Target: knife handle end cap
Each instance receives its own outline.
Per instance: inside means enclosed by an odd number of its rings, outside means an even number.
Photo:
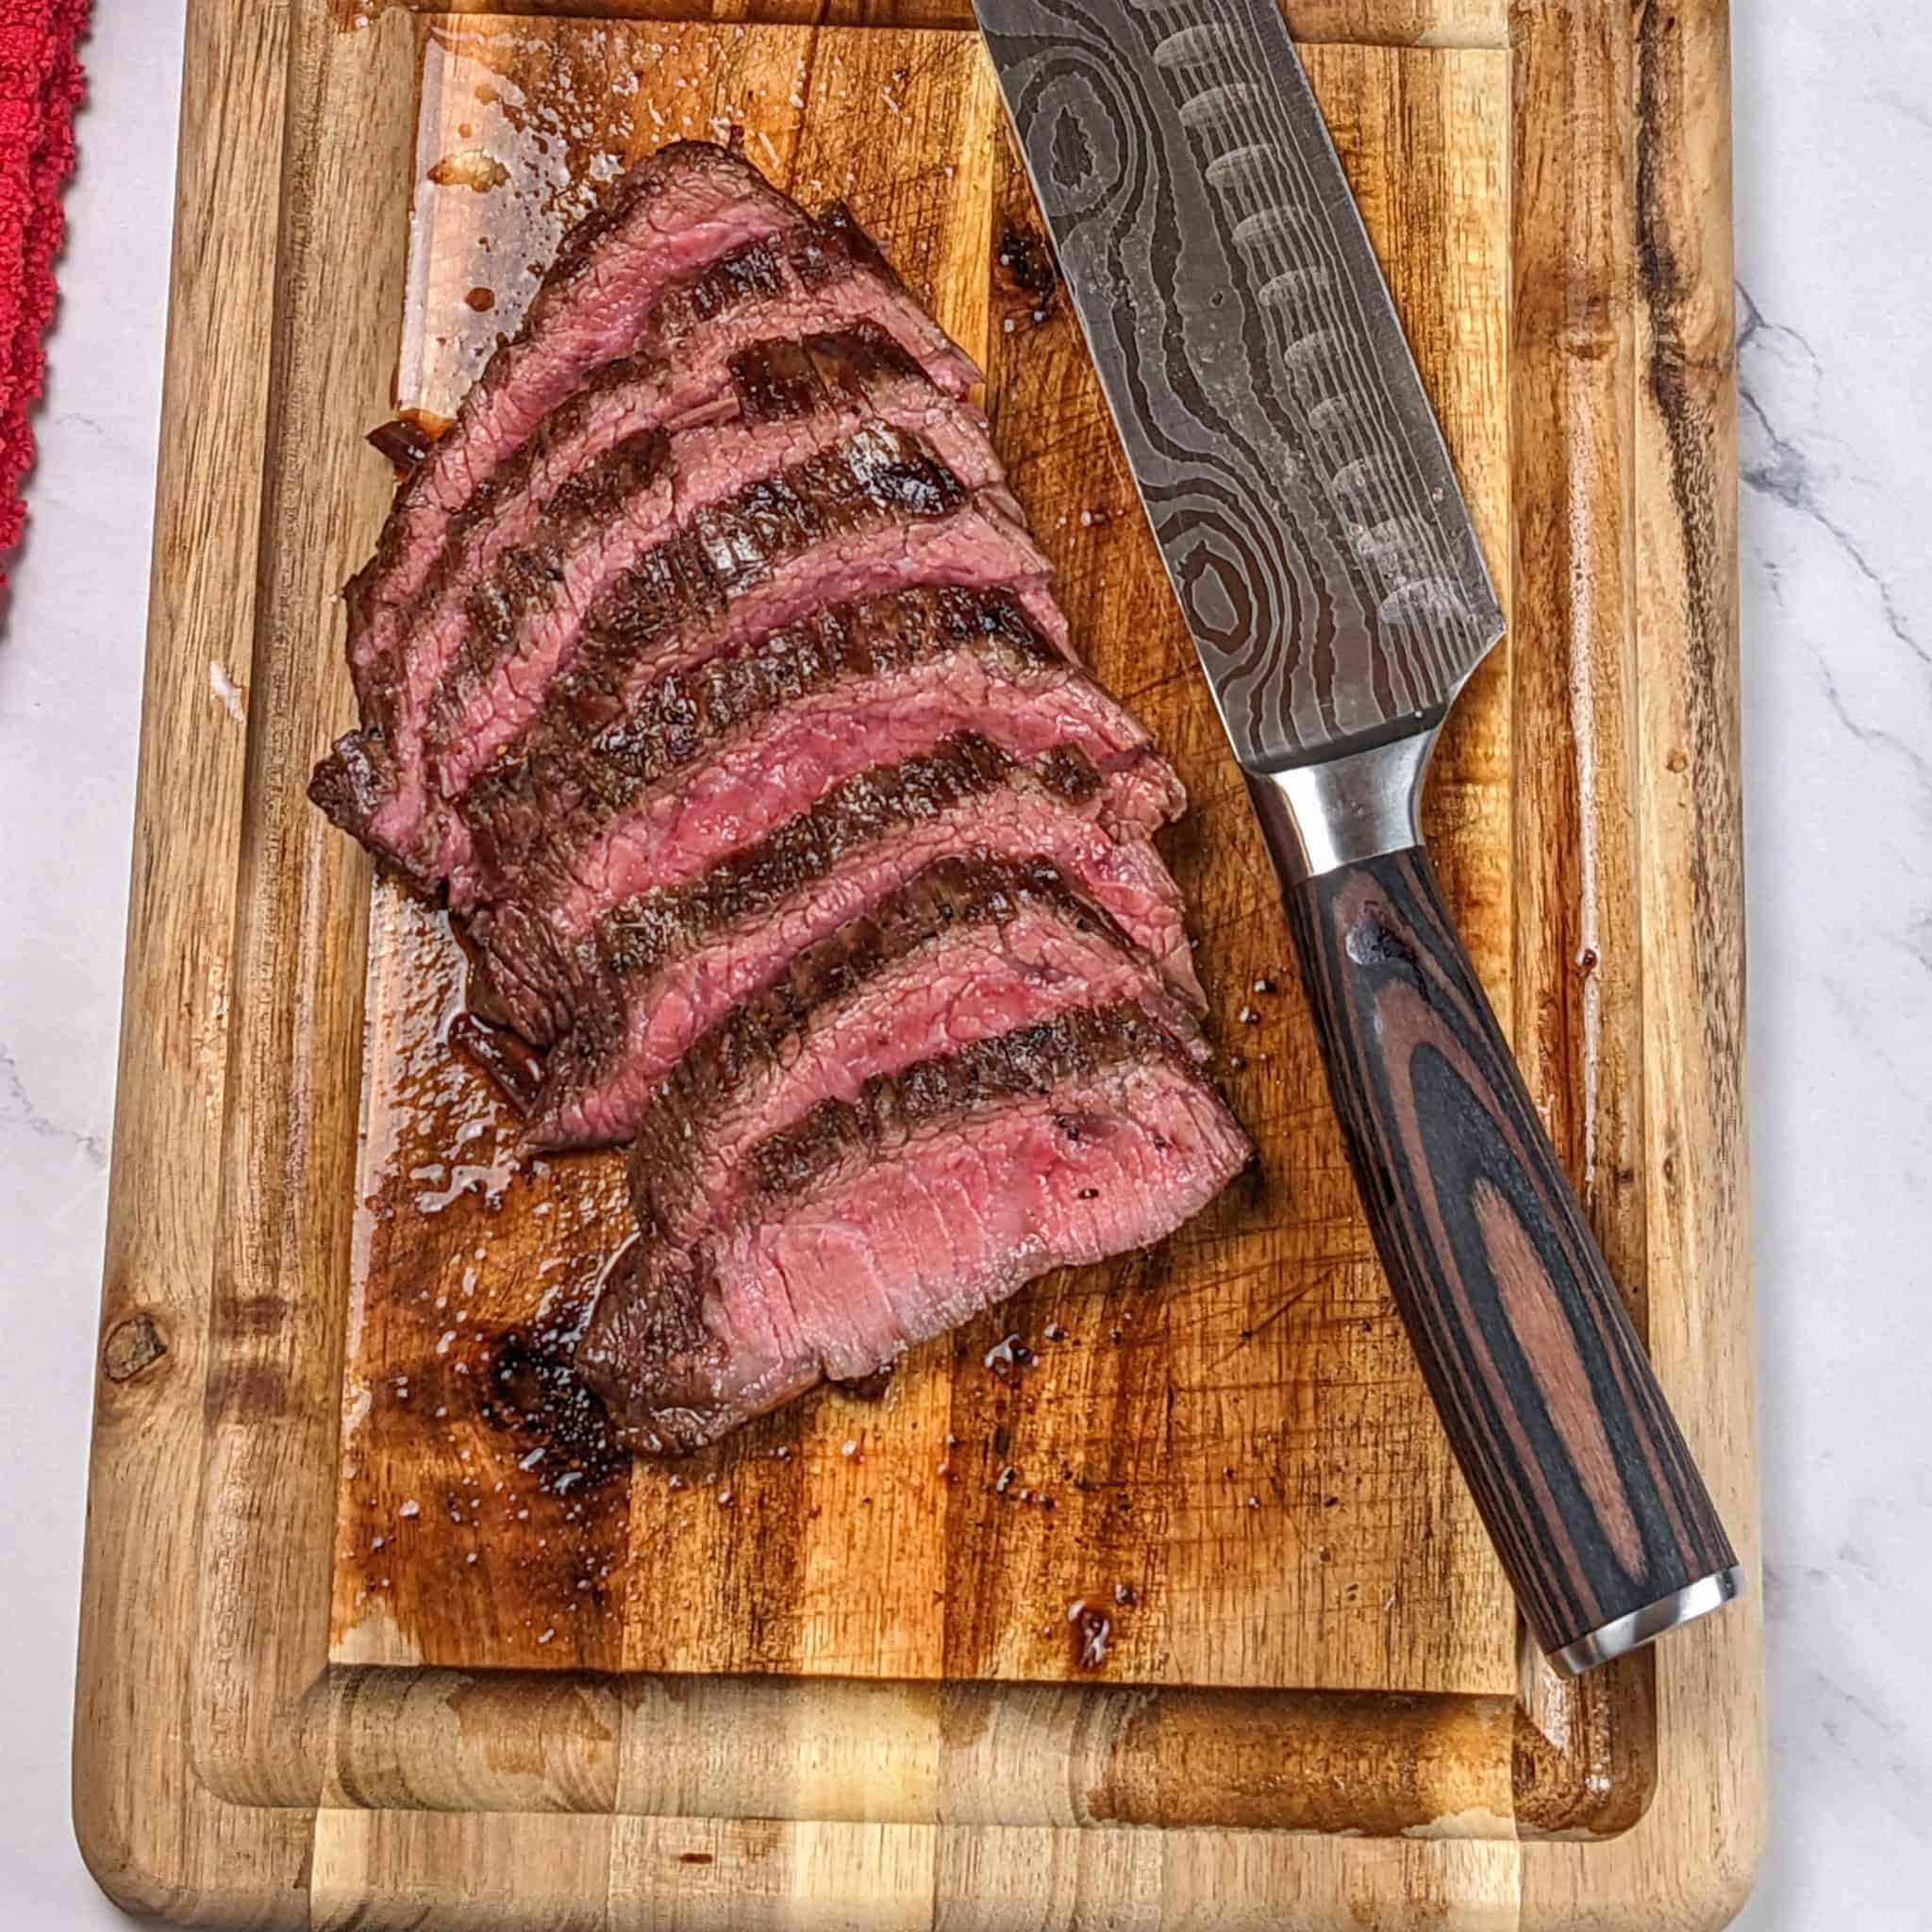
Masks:
[[[1552,1653],[1552,1661],[1568,1674],[1577,1675],[1595,1669],[1732,1602],[1745,1592],[1745,1575],[1740,1564],[1698,1579],[1633,1612],[1608,1622]]]

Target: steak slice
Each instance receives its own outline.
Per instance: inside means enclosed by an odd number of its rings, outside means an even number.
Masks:
[[[558,709],[474,783],[458,808],[471,835],[475,896],[492,900],[512,892],[574,935],[624,898],[679,883],[805,810],[834,786],[866,768],[919,753],[969,727],[1024,760],[1063,742],[1077,746],[1107,775],[1141,765],[1152,753],[1145,729],[1033,628],[1009,592],[928,587],[823,610],[735,654],[658,681],[621,718],[588,735]]]
[[[710,1027],[655,1091],[638,1124],[630,1162],[633,1197],[647,1243],[682,1248],[724,1213],[755,1146],[825,1101],[857,1101],[866,1081],[1080,1007],[1133,1001],[1200,1058],[1208,1055],[1193,1016],[1110,917],[1074,891],[1051,863],[971,851],[936,861],[875,907],[798,956],[772,987]]]
[[[878,330],[866,327],[794,344],[760,344],[733,358],[734,419],[669,438],[638,433],[558,487],[526,543],[503,555],[463,603],[454,593],[465,574],[438,572],[433,601],[365,710],[364,729],[337,745],[310,791],[342,824],[428,888],[447,870],[440,799],[459,795],[469,776],[502,742],[499,714],[522,716],[547,683],[546,668],[566,663],[586,613],[611,581],[682,525],[695,543],[708,534],[743,558],[759,541],[805,540],[808,526],[733,528],[767,507],[751,486],[780,476],[807,502],[840,509],[852,495],[851,462],[879,464],[861,433],[879,425],[897,432],[966,491],[983,490],[997,508],[1013,503],[977,412],[934,388],[917,364]],[[708,584],[703,557],[662,558],[658,571],[670,586]],[[845,461],[831,454],[845,441],[855,445]],[[497,679],[515,687],[508,708]],[[636,452],[662,453],[653,468]]]
[[[640,1239],[598,1297],[575,1360],[628,1443],[651,1453],[694,1449],[824,1379],[858,1380],[891,1365],[908,1346],[957,1325],[1053,1267],[1091,1262],[1163,1238],[1206,1205],[1248,1160],[1249,1142],[1185,1046],[1131,1002],[1075,1009],[866,1082],[853,1101],[829,1100],[752,1150],[735,1208],[690,1247]]]
[[[464,400],[455,422],[400,487],[374,558],[348,585],[351,664],[361,698],[397,643],[404,608],[431,576],[453,520],[525,447],[541,422],[599,369],[640,353],[666,380],[644,397],[617,384],[624,404],[650,407],[649,417],[614,422],[603,407],[587,411],[549,449],[550,465],[568,474],[625,435],[675,421],[710,402],[724,385],[726,357],[751,341],[840,327],[863,317],[883,325],[951,392],[964,393],[980,373],[908,293],[848,211],[836,206],[815,221],[730,150],[702,142],[675,142],[634,165],[609,188],[602,204],[566,236],[515,337],[498,349]],[[501,500],[515,501],[520,484],[514,479]]]
[[[1044,858],[1145,951],[1184,1001],[1202,1008],[1177,890],[1142,832],[1174,808],[1174,783],[1164,766],[1106,785],[1086,757],[1064,746],[1024,766],[975,734],[962,733],[927,754],[863,773],[757,844],[735,854],[689,885],[627,901],[575,944],[514,902],[491,908],[472,931],[480,947],[477,1008],[542,1045],[561,1035],[527,1132],[534,1144],[557,1148],[625,1140],[655,1086],[700,1036],[725,1012],[773,985],[793,957],[900,889],[936,859],[967,848],[1013,858]]]

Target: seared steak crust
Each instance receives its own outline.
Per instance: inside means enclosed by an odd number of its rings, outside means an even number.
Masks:
[[[1207,1081],[1194,1055],[1134,1004],[1099,1009],[1076,1009],[895,1074],[873,1078],[854,1102],[824,1102],[796,1126],[764,1141],[750,1160],[751,1198],[762,1206],[824,1184],[842,1168],[869,1163],[924,1131],[974,1115],[1024,1095],[1043,1096],[1130,1060],[1158,1057],[1197,1083]],[[1070,1118],[1063,1130],[1073,1140],[1082,1131],[1077,1119]]]
[[[1172,776],[1157,758],[1145,779],[1104,780],[1083,755],[1062,748],[1023,766],[976,734],[961,733],[926,754],[862,774],[766,838],[683,887],[651,891],[623,905],[583,940],[567,941],[551,923],[508,901],[478,924],[482,961],[472,993],[485,1010],[541,1042],[558,1040],[530,1134],[538,1145],[565,1146],[626,1139],[653,1086],[699,1034],[731,1006],[770,985],[793,954],[895,890],[945,851],[983,845],[1012,856],[1046,856],[1122,923],[1188,1004],[1200,1005],[1177,893],[1141,833],[1114,824],[1117,801],[1141,813],[1169,809],[1175,797]]]
[[[1074,958],[1111,955],[1141,981],[1140,1003],[1197,1058],[1206,1052],[1193,1018],[1111,917],[1074,890],[1051,862],[970,850],[937,861],[874,908],[795,957],[779,981],[731,1012],[696,1041],[655,1092],[638,1125],[628,1171],[645,1241],[681,1238],[687,1213],[713,1159],[722,1116],[737,1103],[776,1086],[802,1058],[802,1042],[835,1012],[854,1011],[887,985],[891,1000],[904,1002],[907,974],[944,974],[938,962],[948,950],[976,947],[977,936],[1033,915],[1062,929]],[[890,1033],[890,1011],[872,1036],[874,1042]],[[1020,975],[1036,969],[1030,958],[1012,968]]]
[[[806,699],[968,657],[1007,684],[1074,684],[1115,723],[1124,742],[1144,747],[1146,736],[1034,629],[1016,599],[1005,591],[928,586],[848,606],[832,606],[733,655],[713,658],[648,685],[628,709],[604,723],[602,694],[561,691],[537,724],[473,783],[458,808],[471,835],[478,891],[491,899],[514,890],[520,897],[549,904],[560,887],[554,874],[599,831],[668,778]]]

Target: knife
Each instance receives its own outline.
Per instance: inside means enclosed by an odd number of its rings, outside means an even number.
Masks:
[[[1131,470],[1278,872],[1333,1094],[1382,1261],[1448,1436],[1536,1641],[1565,1670],[1586,1671],[1733,1599],[1742,1572],[1479,984],[1422,847],[1417,807],[1426,762],[1447,708],[1505,625],[1458,484],[1338,157],[1274,0],[974,0],[981,30]]]

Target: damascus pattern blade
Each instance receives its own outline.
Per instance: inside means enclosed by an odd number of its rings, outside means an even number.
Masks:
[[[1333,144],[1273,0],[976,0],[978,18],[1070,290],[1156,536],[1238,757],[1251,771],[1284,770],[1427,728],[1503,630],[1501,613],[1453,469]]]

